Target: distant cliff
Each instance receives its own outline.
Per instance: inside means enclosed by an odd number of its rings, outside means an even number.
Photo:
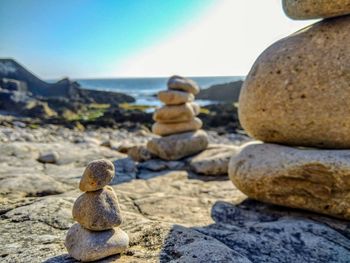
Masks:
[[[198,95],[197,94],[196,99],[209,100],[228,102],[238,102],[240,90],[243,83],[243,81],[239,80],[240,81],[236,81],[223,84],[214,85],[206,89],[202,89]]]
[[[134,98],[125,94],[113,92],[83,90],[78,83],[65,78],[55,83],[47,83],[36,76],[13,59],[0,59],[0,79],[11,79],[21,81],[25,83],[29,92],[36,96],[47,98],[54,97],[59,97],[86,102],[108,103],[110,104],[128,102],[135,102]]]

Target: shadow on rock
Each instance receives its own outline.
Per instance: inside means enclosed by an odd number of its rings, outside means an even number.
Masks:
[[[69,256],[69,254],[64,254],[62,255],[50,258],[43,262],[44,263],[76,263],[80,262]],[[99,260],[92,262],[104,263],[117,262],[118,259],[120,259],[120,255],[112,255],[112,256]]]
[[[187,228],[183,226],[174,225],[164,243],[160,256],[160,262],[270,262],[328,262],[349,262],[350,256],[350,223],[345,221],[307,212],[270,205],[248,199],[238,205],[217,201],[212,208],[211,214],[215,223],[204,227]]]

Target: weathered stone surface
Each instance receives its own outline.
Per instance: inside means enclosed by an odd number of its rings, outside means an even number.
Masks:
[[[65,245],[70,255],[74,258],[78,260],[87,262],[96,260],[104,258],[115,254],[119,254],[126,251],[128,247],[129,243],[129,238],[127,234],[120,228],[116,228],[109,230],[96,232],[85,229],[78,224],[74,224],[69,230],[65,241]]]
[[[350,185],[350,150],[328,150],[300,149],[272,144],[266,144],[252,143],[242,147],[238,155],[232,158],[229,165],[229,174],[230,178],[237,188],[250,197],[258,200],[275,204],[291,207],[305,209],[341,218],[350,219],[350,199],[349,195]]]
[[[329,1],[321,0],[323,1],[317,0],[283,0],[283,8],[286,15],[293,19],[308,19],[325,18],[345,15],[350,13],[350,0],[335,0]]]
[[[194,103],[185,103],[187,104],[168,106],[164,106],[160,108],[157,109],[154,113],[153,117],[154,121],[161,123],[174,123],[187,122],[192,120],[195,116],[199,114],[199,108],[198,104]]]
[[[75,220],[85,228],[91,230],[95,231],[99,231],[111,229],[118,226],[122,223],[122,216],[121,214],[117,196],[114,191],[110,186],[105,186],[103,189],[91,192],[87,192],[81,195],[75,202],[73,208],[73,219]]]
[[[185,167],[185,163],[181,161],[165,161],[158,159],[152,159],[139,164],[138,167],[140,169],[145,169],[153,171],[160,171],[169,169],[170,170],[179,170],[184,168]]]
[[[147,150],[146,146],[142,145],[136,145],[138,146],[134,146],[128,149],[128,156],[135,161],[139,162],[143,162],[151,159],[152,158],[152,154]]]
[[[59,159],[59,157],[58,153],[54,151],[50,151],[50,152],[41,153],[38,159],[39,162],[44,163],[57,163]]]
[[[89,163],[84,172],[80,182],[79,187],[81,191],[95,191],[101,189],[110,182],[113,178],[115,174],[115,171],[114,166],[112,162],[106,159],[99,159],[101,160],[96,160]]]
[[[190,169],[195,172],[200,174],[214,176],[219,175],[223,175],[228,173],[228,165],[231,157],[238,153],[238,147],[234,146],[218,145],[214,145],[209,147],[205,150],[189,160]]]
[[[158,99],[162,102],[167,105],[176,105],[183,104],[188,102],[192,102],[194,99],[194,95],[191,93],[175,90],[163,90],[165,91],[160,91],[158,94]]]
[[[173,123],[154,123],[152,126],[152,132],[156,134],[161,136],[165,136],[173,134],[183,133],[186,132],[199,130],[202,126],[203,125],[202,121],[198,118],[195,118],[190,121],[185,122]]]
[[[200,90],[199,86],[192,80],[190,79],[175,75],[175,76],[170,77],[167,84],[169,89],[178,90],[179,90],[191,93],[194,95],[198,94]]]
[[[150,152],[159,157],[166,160],[177,160],[182,158],[188,156],[192,155],[206,149],[208,142],[208,136],[205,131],[201,130],[197,130],[199,131],[172,135],[165,137],[159,138],[155,138],[149,141],[147,145],[147,148]]]
[[[293,145],[304,146],[334,148],[350,148],[350,118],[343,118],[350,115],[350,91],[349,87],[350,71],[350,33],[350,16],[324,20],[279,41],[270,47],[258,58],[246,79],[240,95],[239,106],[239,118],[244,129],[253,137],[261,141]]]

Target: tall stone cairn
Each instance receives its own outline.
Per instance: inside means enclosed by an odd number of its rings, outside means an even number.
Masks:
[[[85,192],[75,201],[72,214],[75,221],[77,221],[69,230],[66,237],[65,244],[69,254],[77,260],[85,262],[98,260],[115,254],[119,254],[123,252],[128,248],[129,240],[128,235],[118,226],[122,223],[122,219],[117,196],[112,187],[106,185],[114,178],[115,171],[113,163],[107,160],[96,160],[89,163],[85,170],[81,179],[79,187],[81,191]]]
[[[201,130],[202,125],[202,121],[196,117],[200,112],[200,106],[194,102],[194,96],[199,93],[200,89],[198,85],[192,80],[178,76],[172,76],[167,83],[168,89],[158,93],[158,97],[165,105],[155,111],[153,118],[155,122],[152,128],[152,132],[163,137],[155,138],[148,142],[147,149],[153,154],[165,160],[177,160],[197,153],[207,148],[208,144],[208,137],[205,131]]]
[[[242,126],[250,136],[265,143],[252,143],[242,146],[238,155],[231,158],[229,169],[229,175],[235,186],[250,197],[262,201],[284,206],[309,210],[341,218],[350,219],[350,67],[350,0],[321,1],[317,0],[282,0],[285,14],[294,19],[302,19],[325,18],[273,44],[259,56],[244,82],[239,99],[239,116]]]

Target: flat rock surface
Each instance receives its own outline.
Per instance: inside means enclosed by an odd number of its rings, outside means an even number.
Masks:
[[[112,186],[118,195],[124,223],[120,226],[130,237],[130,248],[120,256],[113,256],[98,262],[303,262],[347,262],[350,256],[350,223],[319,215],[264,204],[252,201],[244,201],[247,197],[236,189],[226,177],[214,177],[200,176],[183,170],[177,171],[168,170],[157,172],[137,168],[127,156],[99,145],[85,142],[74,143],[81,135],[72,131],[46,130],[42,129],[29,131],[24,129],[14,130],[8,134],[9,128],[0,128],[0,138],[7,141],[0,144],[0,181],[4,178],[17,178],[18,182],[10,190],[2,189],[0,193],[0,262],[44,262],[48,263],[77,262],[69,257],[63,243],[68,230],[74,223],[71,214],[74,201],[81,193],[78,189],[79,180],[87,163],[94,159],[107,158],[114,161],[120,181],[112,182]],[[122,131],[99,130],[95,133],[86,132],[85,135],[104,141],[104,139],[131,140],[135,143],[142,143],[147,138]],[[57,164],[44,164],[36,161],[39,153],[53,148],[67,161]],[[229,144],[238,143],[236,136],[219,136],[210,134],[210,143],[225,142]],[[20,184],[28,184],[34,180],[23,181],[30,176],[49,178],[54,184],[42,183],[32,183],[30,192]],[[29,132],[34,135],[34,142],[20,141]],[[41,132],[47,135],[36,138]],[[50,136],[56,139],[51,141]]]

